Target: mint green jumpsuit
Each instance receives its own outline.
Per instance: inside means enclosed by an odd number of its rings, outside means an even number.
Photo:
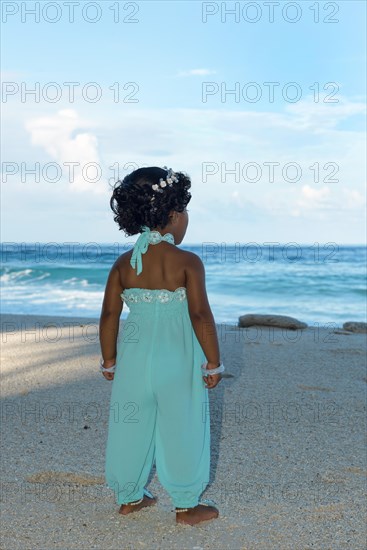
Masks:
[[[143,497],[154,460],[158,478],[170,496],[176,508],[195,507],[209,481],[210,465],[210,423],[208,390],[202,377],[201,365],[206,362],[206,357],[193,329],[189,313],[185,286],[175,290],[134,288],[125,289],[121,296],[130,310],[118,337],[115,375],[112,384],[106,452],[105,475],[107,486],[115,491],[117,504],[135,501]],[[173,234],[162,235],[145,227],[135,245],[131,261],[132,266],[138,263],[137,274],[142,270],[141,256],[147,249],[149,244],[156,244],[162,239],[174,244]]]

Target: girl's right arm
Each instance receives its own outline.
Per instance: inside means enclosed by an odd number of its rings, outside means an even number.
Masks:
[[[188,251],[189,260],[185,265],[186,284],[189,314],[194,331],[208,361],[208,369],[217,367],[220,361],[220,352],[215,322],[208,300],[205,283],[205,271],[203,263],[199,256]],[[220,379],[219,375],[212,375]]]

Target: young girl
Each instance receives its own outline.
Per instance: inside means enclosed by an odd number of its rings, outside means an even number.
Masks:
[[[154,460],[158,477],[174,503],[177,523],[195,524],[218,517],[219,513],[212,500],[198,499],[210,480],[210,424],[208,390],[214,388],[221,380],[224,367],[221,362],[215,322],[207,299],[204,266],[197,254],[177,248],[184,238],[188,223],[187,205],[191,198],[191,181],[187,175],[167,168],[150,167],[138,169],[115,184],[110,204],[115,215],[114,219],[127,236],[141,233],[133,248],[119,257],[111,268],[106,285],[100,320],[101,369],[106,380],[113,380],[106,453],[105,476],[107,486],[114,490],[120,513],[124,515],[155,504],[157,499],[145,488]],[[130,310],[119,337],[119,320],[124,301]]]

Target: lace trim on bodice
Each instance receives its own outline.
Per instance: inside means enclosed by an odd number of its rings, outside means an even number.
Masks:
[[[127,304],[132,303],[147,303],[156,302],[165,303],[174,301],[178,301],[180,302],[186,300],[187,296],[185,287],[180,287],[173,291],[170,291],[166,289],[146,289],[135,287],[137,288],[133,288],[125,289],[120,295],[121,297]]]

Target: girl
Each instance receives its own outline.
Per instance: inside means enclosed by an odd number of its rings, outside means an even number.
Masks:
[[[111,268],[106,285],[100,320],[101,369],[105,378],[113,381],[106,452],[105,475],[107,486],[114,490],[120,513],[124,515],[155,504],[157,499],[145,488],[154,460],[158,477],[174,503],[177,523],[195,524],[218,517],[219,513],[212,500],[198,499],[209,482],[210,462],[210,424],[208,390],[214,388],[221,380],[224,367],[221,362],[215,322],[207,299],[204,266],[197,254],[177,248],[184,238],[188,223],[187,205],[191,198],[191,181],[187,175],[167,168],[139,168],[115,184],[110,204],[115,215],[114,220],[127,236],[141,233],[133,248],[119,257]],[[119,322],[124,301],[130,310],[117,343]]]

